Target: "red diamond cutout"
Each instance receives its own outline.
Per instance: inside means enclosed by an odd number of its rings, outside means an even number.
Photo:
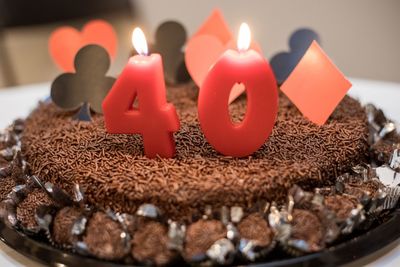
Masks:
[[[281,87],[281,89],[301,112],[306,117],[311,121],[318,125],[323,125],[349,90],[352,85],[324,52],[317,42],[314,40],[296,67]]]

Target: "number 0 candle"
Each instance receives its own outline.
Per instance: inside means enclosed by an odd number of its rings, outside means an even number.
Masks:
[[[202,130],[209,143],[219,152],[227,156],[244,157],[250,155],[261,147],[266,141],[272,131],[277,116],[278,102],[277,84],[273,73],[269,65],[263,57],[257,52],[249,49],[251,39],[251,35],[249,27],[243,23],[240,28],[238,40],[238,51],[231,50],[227,50],[209,71],[200,89],[198,104],[198,112],[200,124]],[[238,123],[233,123],[229,114],[228,105],[229,96],[232,88],[235,84],[242,84],[246,87],[247,101],[247,108],[244,120]]]
[[[157,54],[148,55],[147,43],[143,33],[138,27],[133,31],[132,38],[133,44],[139,55],[131,57],[128,63],[103,102],[103,109],[106,129],[108,133],[117,134],[141,134],[143,138],[145,154],[148,158],[153,158],[157,156],[164,157],[172,157],[175,152],[175,145],[172,133],[178,131],[179,127],[179,122],[175,107],[171,104],[167,103],[166,96],[166,91],[161,56]],[[138,99],[138,108],[134,108],[133,103]]]

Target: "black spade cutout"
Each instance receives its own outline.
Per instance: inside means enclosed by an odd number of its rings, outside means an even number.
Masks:
[[[166,82],[170,84],[177,84],[189,82],[191,78],[188,72],[185,64],[183,48],[186,43],[187,39],[187,34],[186,30],[182,24],[176,21],[166,21],[159,25],[156,30],[154,43],[149,46],[151,52],[159,53],[162,57],[163,61],[164,73]],[[136,54],[136,51],[133,51],[133,54]]]
[[[276,77],[278,84],[282,84],[288,77],[297,65],[308,48],[315,39],[319,43],[321,43],[318,33],[311,29],[306,28],[302,28],[297,30],[293,32],[289,40],[290,52],[281,52],[275,55],[271,58],[270,63]]]
[[[87,45],[78,51],[75,57],[74,65],[76,73],[65,73],[57,77],[52,84],[51,89],[51,98],[56,105],[65,110],[73,110],[80,109],[73,118],[83,121],[91,121],[90,109],[97,113],[102,113],[102,102],[115,82],[115,78],[105,76],[110,66],[110,58],[106,50],[100,46],[96,45]]]

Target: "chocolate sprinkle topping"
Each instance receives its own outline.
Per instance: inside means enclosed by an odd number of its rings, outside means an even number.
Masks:
[[[167,227],[157,222],[150,221],[142,226],[134,235],[132,241],[132,256],[140,262],[159,266],[163,266],[172,261],[172,260],[176,255],[176,253],[168,249],[168,231]]]
[[[260,200],[273,201],[284,201],[288,189],[295,183],[307,189],[334,181],[336,175],[363,161],[368,153],[368,130],[365,112],[357,101],[349,97],[345,97],[327,123],[320,127],[306,120],[284,95],[280,95],[280,108],[276,124],[268,141],[255,153],[250,157],[238,159],[219,155],[208,143],[201,132],[197,119],[196,101],[192,97],[192,89],[184,87],[170,88],[168,90],[168,99],[175,104],[181,123],[181,130],[175,134],[177,154],[175,158],[167,159],[149,159],[143,156],[142,138],[138,135],[112,135],[106,133],[102,115],[95,115],[91,123],[73,121],[70,114],[59,109],[53,104],[41,104],[27,119],[22,139],[22,149],[32,172],[46,182],[51,182],[69,191],[73,184],[80,184],[85,191],[89,204],[111,209],[118,212],[134,213],[140,204],[147,203],[157,205],[171,219],[178,220],[200,214],[208,204],[215,207],[239,205],[247,209]],[[234,120],[241,117],[246,105],[243,99],[234,103],[230,110]]]
[[[53,204],[53,202],[46,193],[42,189],[36,188],[26,196],[26,198],[17,206],[16,213],[18,221],[20,221],[23,227],[30,229],[37,227],[37,223],[35,218],[36,210],[39,206],[44,205],[49,205]]]
[[[205,254],[208,249],[218,240],[226,236],[226,229],[222,222],[215,220],[200,220],[190,225],[187,230],[185,241],[186,244],[184,250],[185,258],[189,261],[193,260],[200,256]]]
[[[77,219],[81,216],[82,212],[80,209],[73,207],[65,207],[58,211],[53,221],[52,231],[54,240],[56,243],[64,245],[72,245],[76,238],[72,234],[71,230],[72,230],[73,225]]]
[[[270,245],[273,239],[273,233],[266,220],[262,216],[261,214],[257,213],[253,213],[248,216],[239,223],[238,228],[241,237],[248,240],[252,240],[257,241],[258,246],[266,247]]]

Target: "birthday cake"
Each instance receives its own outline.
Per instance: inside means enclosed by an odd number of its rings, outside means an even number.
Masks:
[[[279,260],[321,251],[366,232],[386,221],[391,212],[397,207],[400,191],[394,179],[400,170],[400,139],[393,122],[387,119],[382,111],[369,104],[364,108],[357,100],[345,95],[350,85],[317,44],[313,42],[278,92],[274,75],[263,57],[253,50],[227,51],[210,69],[200,88],[191,82],[165,86],[160,55],[147,55],[146,47],[137,49],[140,55],[131,58],[117,80],[104,76],[110,64],[107,51],[99,46],[90,44],[80,49],[75,58],[75,71],[62,74],[52,83],[51,100],[41,102],[25,120],[17,120],[0,135],[0,217],[5,225],[23,236],[71,254],[96,259],[95,265],[100,266],[103,261],[149,265],[186,264],[223,265],[265,261],[272,255]],[[224,132],[210,133],[209,129],[219,127],[218,123],[205,126],[203,115],[221,115],[204,110],[218,101],[227,104],[230,91],[238,88],[245,83],[246,95],[241,91],[228,105],[230,120],[225,126],[230,135],[247,134],[240,130],[247,127],[248,138],[261,136],[264,142],[255,149],[241,149],[255,143],[244,138],[226,150],[217,145],[229,138]],[[149,144],[158,149],[167,153],[149,153]],[[139,107],[135,106],[135,97],[139,97]],[[152,134],[151,142],[143,140]],[[236,81],[239,87],[230,87]]]
[[[282,93],[279,97],[279,110],[276,125],[268,141],[251,157],[235,158],[219,155],[207,142],[200,129],[196,105],[198,88],[188,85],[168,87],[168,100],[176,106],[181,122],[181,129],[176,134],[176,157],[169,159],[158,158],[149,159],[144,154],[140,135],[111,135],[105,131],[103,115],[93,114],[92,123],[73,120],[73,113],[66,112],[50,102],[43,102],[24,120],[16,121],[2,137],[1,197],[3,201],[0,210],[7,223],[34,237],[44,230],[51,245],[104,260],[131,262],[131,258],[140,263],[161,265],[180,262],[182,257],[189,263],[211,262],[218,264],[232,263],[236,254],[242,255],[239,262],[261,259],[276,249],[276,243],[280,241],[288,257],[322,250],[341,235],[350,233],[364,221],[367,213],[392,208],[398,198],[386,195],[385,187],[377,180],[365,164],[371,160],[369,151],[374,151],[376,160],[386,161],[399,138],[392,132],[371,147],[369,141],[371,123],[364,108],[356,100],[346,95],[323,127],[310,123]],[[233,121],[241,121],[246,109],[245,98],[240,98],[230,106]],[[285,223],[291,225],[291,234],[284,240],[277,237]],[[381,112],[372,109],[374,122],[388,123]],[[290,242],[290,240],[304,240],[306,246]],[[45,221],[48,214],[54,219]],[[243,246],[235,248],[236,241]]]

